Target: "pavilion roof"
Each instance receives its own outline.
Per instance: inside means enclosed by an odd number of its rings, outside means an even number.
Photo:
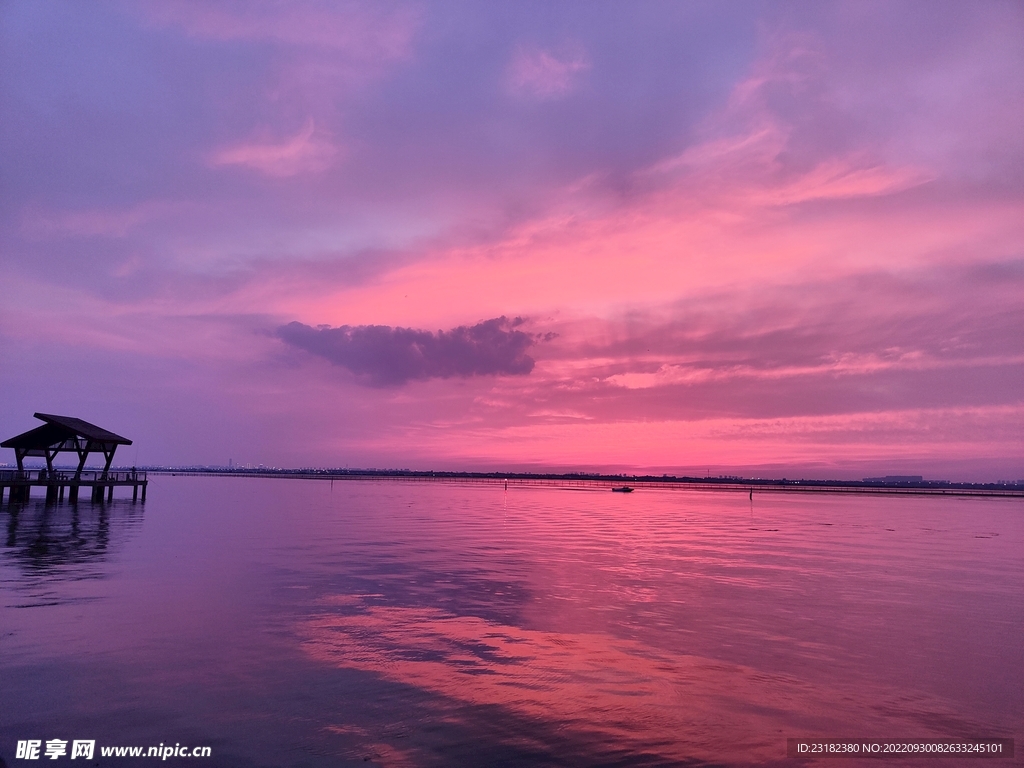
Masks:
[[[122,445],[131,445],[133,441],[78,418],[40,413],[35,413],[34,417],[46,422],[40,426],[0,443],[0,447],[24,450],[34,450],[55,449],[66,441],[81,438],[90,443],[109,446]]]

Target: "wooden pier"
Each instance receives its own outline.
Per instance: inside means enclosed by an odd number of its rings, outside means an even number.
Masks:
[[[78,503],[82,487],[89,489],[91,503],[103,503],[112,501],[115,487],[132,488],[132,501],[145,503],[148,484],[147,472],[131,471],[86,471],[82,472],[40,469],[36,470],[0,470],[0,505],[5,501],[11,504],[28,502],[31,497],[31,488],[44,488],[46,503]]]
[[[148,480],[145,472],[129,471],[111,471],[111,464],[118,445],[131,445],[133,441],[78,418],[36,412],[35,418],[44,421],[43,425],[0,443],[0,447],[14,449],[17,465],[17,470],[0,470],[0,502],[6,497],[9,503],[24,503],[30,499],[32,487],[45,488],[46,503],[63,503],[66,494],[68,503],[78,503],[80,490],[83,486],[90,489],[91,501],[97,503],[113,501],[114,487],[132,487],[134,501],[139,501],[139,491],[141,487],[141,501],[145,503]],[[67,471],[54,468],[53,461],[59,453],[74,453],[78,459],[78,469]],[[90,453],[101,453],[104,458],[103,470],[85,471],[85,465]],[[25,469],[24,459],[28,457],[44,458],[47,466],[43,469]]]

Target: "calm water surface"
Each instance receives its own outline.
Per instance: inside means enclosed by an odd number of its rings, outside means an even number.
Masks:
[[[0,765],[29,765],[14,758],[17,739],[95,739],[99,745],[211,745],[207,766],[470,765],[798,765],[784,756],[786,737],[914,738],[987,735],[1021,739],[1024,707],[1024,504],[1018,501],[759,494],[641,491],[628,495],[599,491],[422,483],[159,477],[152,481],[146,506],[118,500],[109,505],[0,506]],[[90,763],[129,766],[125,758]]]

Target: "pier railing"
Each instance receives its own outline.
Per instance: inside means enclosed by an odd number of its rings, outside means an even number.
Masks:
[[[75,470],[59,470],[49,471],[45,469],[34,469],[30,470],[0,470],[0,483],[9,484],[24,484],[37,485],[50,484],[61,485],[80,484],[84,485],[105,484],[121,484],[128,485],[142,483],[147,480],[147,473],[143,471],[119,471],[86,470],[76,474]]]

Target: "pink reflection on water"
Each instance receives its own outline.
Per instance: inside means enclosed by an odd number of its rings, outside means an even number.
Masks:
[[[499,707],[518,716],[550,724],[610,749],[657,755],[667,761],[708,760],[718,763],[749,764],[779,759],[784,753],[786,737],[805,734],[913,734],[918,737],[949,735],[951,730],[968,733],[978,729],[932,700],[879,686],[817,686],[793,677],[699,656],[675,653],[605,634],[539,631],[498,623],[473,616],[456,616],[431,608],[367,606],[358,596],[339,595],[322,601],[340,613],[326,612],[304,623],[302,647],[311,658],[332,666],[362,670],[466,704]],[[405,758],[382,745],[377,754],[390,764],[401,765]]]

